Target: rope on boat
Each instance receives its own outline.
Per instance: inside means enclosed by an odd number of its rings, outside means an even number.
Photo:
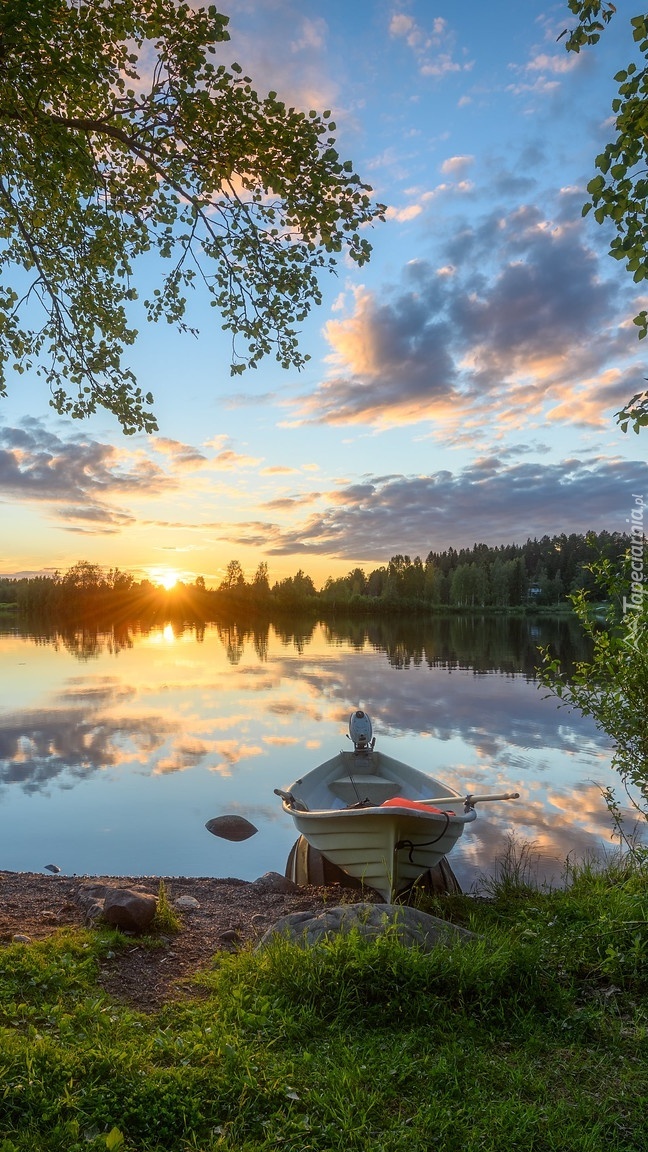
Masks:
[[[357,803],[353,805],[349,805],[349,807],[356,807],[361,808],[369,805],[369,801],[367,797],[362,801],[356,782],[353,777],[353,770],[349,768],[349,779],[357,798]]]
[[[450,817],[447,813],[443,813],[445,820],[445,824],[441,832],[435,839],[428,841],[415,844],[412,840],[406,839],[397,841],[394,847],[396,851],[408,848],[408,860],[410,864],[414,864],[413,857],[413,852],[417,849],[432,846],[440,841],[446,833],[450,823]]]

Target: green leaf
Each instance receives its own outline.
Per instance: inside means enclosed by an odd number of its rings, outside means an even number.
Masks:
[[[605,182],[602,176],[595,176],[587,185],[587,191],[594,197],[598,196],[605,186]]]

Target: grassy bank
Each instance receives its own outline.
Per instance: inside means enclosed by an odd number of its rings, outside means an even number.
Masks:
[[[371,946],[351,937],[307,953],[285,944],[263,952],[218,956],[190,997],[148,1017],[110,1003],[97,984],[101,967],[130,942],[112,933],[60,934],[41,944],[11,945],[0,952],[0,1152],[75,1152],[121,1148],[135,1152],[268,1152],[283,1148],[296,1152],[428,1152],[432,1147],[448,1152],[600,1152],[643,1150],[648,1114],[648,902],[645,873],[637,866],[619,862],[604,869],[584,866],[571,872],[563,891],[537,892],[518,873],[505,871],[484,899],[443,897],[428,909],[473,929],[480,937],[471,944],[426,955],[407,951],[388,936]]]

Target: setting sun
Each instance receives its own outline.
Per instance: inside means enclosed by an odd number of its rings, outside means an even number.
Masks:
[[[175,570],[164,568],[155,568],[148,571],[151,580],[155,583],[161,586],[167,591],[172,589],[178,582],[180,578],[179,573]]]

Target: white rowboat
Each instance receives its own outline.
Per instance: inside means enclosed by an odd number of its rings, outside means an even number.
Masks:
[[[444,783],[376,750],[369,717],[359,709],[350,718],[350,735],[354,746],[353,751],[342,751],[294,782],[286,791],[275,789],[300,834],[324,856],[343,871],[375,889],[389,904],[451,851],[466,826],[476,819],[475,804],[481,801],[518,798],[517,792],[488,796],[462,795]]]

